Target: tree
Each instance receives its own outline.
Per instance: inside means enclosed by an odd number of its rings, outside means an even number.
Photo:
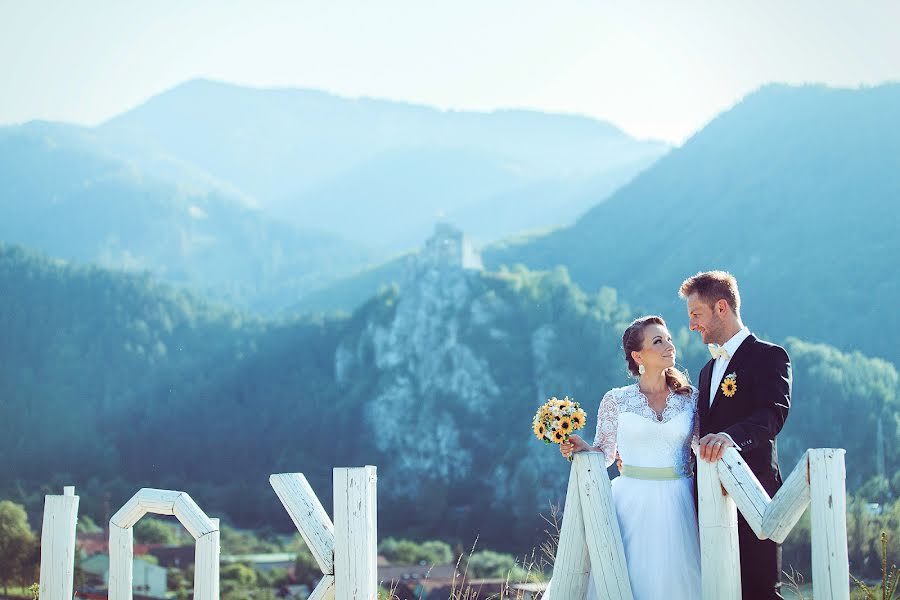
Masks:
[[[438,565],[450,564],[454,558],[451,548],[447,543],[437,540],[427,541],[422,543],[418,543],[411,540],[388,537],[379,544],[378,552],[388,561],[395,564],[418,564],[422,562],[427,564]]]
[[[88,515],[79,515],[77,523],[77,531],[79,534],[98,533],[104,531],[101,527],[97,525],[93,518]]]
[[[322,577],[322,572],[311,552],[303,542],[297,551],[297,556],[294,567],[294,575],[297,581],[311,586],[314,582]]]
[[[24,585],[27,577],[32,576],[35,567],[34,560],[35,549],[37,542],[28,522],[26,512],[22,506],[8,500],[0,501],[0,581],[3,585],[5,594],[10,584],[17,583]]]
[[[258,577],[257,573],[251,566],[241,563],[233,563],[222,566],[220,572],[221,592],[222,598],[231,598],[234,600],[238,598],[245,598],[249,595],[249,591],[257,587],[258,581]]]
[[[430,564],[437,565],[444,565],[453,563],[453,554],[449,544],[445,542],[437,540],[425,541],[420,546],[423,559]]]
[[[137,543],[146,544],[175,544],[176,538],[174,527],[160,520],[144,517],[134,525],[134,538]]]
[[[167,589],[174,592],[177,600],[187,600],[189,595],[188,591],[192,588],[192,583],[179,568],[172,567],[167,570]]]
[[[470,555],[468,559],[467,570],[469,577],[476,578],[497,578],[510,577],[511,580],[521,580],[524,575],[524,569],[518,564],[513,556],[488,550],[481,550]]]

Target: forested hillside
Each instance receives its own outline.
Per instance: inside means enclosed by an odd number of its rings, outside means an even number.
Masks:
[[[751,95],[585,215],[575,225],[538,238],[508,244],[484,252],[488,268],[521,263],[538,270],[564,264],[577,284],[588,291],[611,285],[636,305],[655,311],[681,310],[677,290],[683,278],[700,270],[719,268],[733,272],[741,282],[745,321],[756,332],[779,339],[789,336],[829,343],[845,350],[861,350],[900,365],[900,347],[893,342],[893,333],[900,331],[900,283],[896,276],[900,237],[896,234],[900,188],[900,83],[856,90],[816,87],[768,86]]]
[[[161,279],[231,304],[266,312],[292,304],[302,295],[338,277],[354,272],[374,257],[361,246],[317,230],[298,228],[275,220],[247,204],[246,198],[215,186],[182,185],[141,171],[129,160],[111,152],[95,133],[79,127],[33,122],[22,127],[0,128],[0,241],[27,245],[59,258],[135,272],[146,271]]]
[[[399,287],[387,289],[346,319],[263,321],[215,306],[148,278],[68,265],[5,244],[0,247],[0,341],[2,421],[0,425],[0,455],[18,458],[0,463],[1,494],[38,510],[42,485],[73,483],[81,490],[84,513],[103,520],[106,501],[114,508],[142,486],[187,490],[209,511],[241,525],[291,527],[266,481],[270,472],[303,471],[328,507],[333,466],[375,464],[379,469],[379,529],[387,533],[466,540],[475,532],[496,548],[533,542],[544,524],[537,515],[562,497],[568,468],[555,449],[533,440],[529,424],[536,406],[550,395],[574,395],[591,415],[585,435],[591,438],[597,404],[605,389],[629,383],[619,349],[621,329],[635,314],[610,287],[588,296],[573,284],[564,270],[482,272],[462,269],[424,251]],[[849,487],[897,494],[900,480],[888,481],[899,468],[897,372],[889,363],[798,340],[786,340],[794,361],[794,408],[779,443],[785,468],[792,468],[802,449],[812,446],[847,447]],[[674,314],[671,319],[682,364],[695,374],[709,354]]]

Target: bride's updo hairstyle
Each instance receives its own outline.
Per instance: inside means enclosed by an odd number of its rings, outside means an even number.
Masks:
[[[639,368],[632,356],[632,352],[639,352],[643,349],[644,337],[644,331],[647,326],[654,324],[666,327],[665,321],[659,316],[652,315],[638,318],[627,327],[623,335],[622,343],[628,370],[634,377],[639,377]],[[668,386],[677,394],[691,394],[691,387],[685,375],[672,366],[665,370],[665,375]]]

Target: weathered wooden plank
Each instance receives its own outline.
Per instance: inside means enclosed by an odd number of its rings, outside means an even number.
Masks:
[[[782,543],[801,517],[809,504],[810,498],[810,491],[808,479],[808,454],[804,453],[797,465],[785,481],[767,508],[763,520],[762,530],[758,534],[761,539],[770,539],[778,543]]]
[[[723,491],[717,467],[698,458],[697,471],[701,557],[702,600],[741,600],[741,586],[737,522],[737,506]]]
[[[211,521],[188,494],[181,492],[173,504],[173,513],[193,537],[196,540],[215,531],[218,531],[218,527],[215,527]]]
[[[196,600],[219,600],[219,530],[218,519],[210,520],[188,494],[178,491],[141,488],[110,520],[110,571],[109,600],[132,600],[133,562],[133,539],[132,526],[146,513],[174,515],[195,540],[195,572],[194,593]]]
[[[544,600],[568,600],[585,598],[591,566],[585,535],[585,527],[582,512],[577,471],[573,464],[581,460],[578,452],[571,467],[564,507],[563,518],[553,568],[552,581],[544,595]]]
[[[110,522],[123,529],[129,528],[141,518],[145,513],[139,499],[137,494],[130,499],[111,517]]]
[[[772,539],[780,543],[784,540],[803,513],[809,501],[809,495],[807,458],[806,453],[774,498],[770,498],[735,448],[729,448],[717,464],[717,471],[722,484],[747,522],[760,539]]]
[[[377,600],[377,573],[376,470],[373,465],[359,468],[335,468],[333,473],[334,489],[335,552],[334,564],[336,600]]]
[[[849,600],[849,568],[846,527],[846,475],[843,449],[809,449],[810,494],[813,596],[818,600]]]
[[[220,579],[219,575],[220,559],[220,542],[219,519],[208,519],[214,529],[196,539],[195,550],[194,600],[219,600],[219,591]]]
[[[174,505],[182,493],[178,491],[162,490],[150,488],[142,488],[112,516],[111,522],[122,528],[130,528],[148,512],[165,515],[174,515]]]
[[[74,487],[66,487],[62,496],[46,495],[42,526],[41,543],[40,595],[43,600],[70,600],[73,596],[73,584],[77,517],[80,497],[74,495]]]
[[[304,476],[299,473],[284,473],[270,475],[270,483],[310,550],[313,556],[324,574],[334,575],[334,548],[335,542],[334,525]]]
[[[591,452],[580,452],[576,456],[572,466],[577,472],[581,511],[584,524],[584,535],[590,556],[591,574],[599,600],[632,600],[633,596],[630,584],[621,534],[611,495],[610,483],[605,466],[605,458],[601,453]]]
[[[174,504],[183,493],[179,491],[165,490],[150,488],[141,488],[138,493],[145,512],[150,512],[155,514],[170,515],[174,515]]]
[[[332,575],[325,575],[311,593],[307,600],[335,600],[335,577]]]
[[[739,452],[734,448],[727,448],[723,456],[716,464],[718,476],[722,485],[728,493],[740,512],[757,536],[761,533],[764,516],[771,500],[768,494],[746,464]]]
[[[133,570],[133,533],[131,527],[123,528],[111,522],[109,526],[110,533],[109,542],[109,573],[108,596],[109,600],[132,600]]]

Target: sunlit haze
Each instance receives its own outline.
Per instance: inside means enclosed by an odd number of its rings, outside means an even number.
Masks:
[[[184,81],[202,77],[251,86],[315,88],[346,96],[368,96],[426,104],[442,108],[488,110],[511,107],[583,114],[610,121],[635,136],[679,143],[746,94],[769,82],[804,83],[855,86],[900,80],[900,3],[890,0],[861,3],[802,0],[789,3],[767,0],[749,3],[687,2],[514,1],[385,2],[231,1],[225,2],[135,1],[29,2],[2,0],[0,4],[0,47],[4,72],[0,84],[0,123],[7,124],[42,118],[94,125]]]

